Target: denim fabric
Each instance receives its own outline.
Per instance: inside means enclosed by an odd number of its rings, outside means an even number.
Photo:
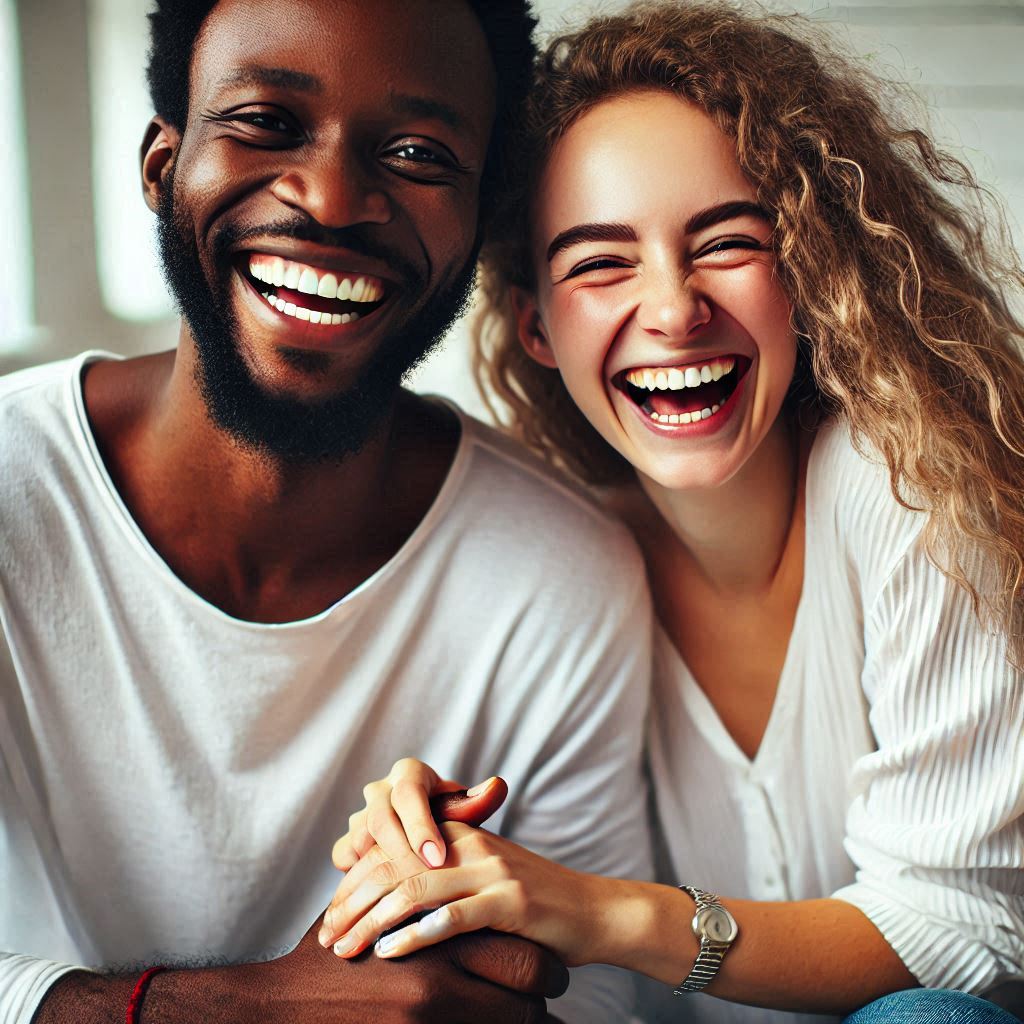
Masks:
[[[918,989],[896,992],[868,1004],[847,1017],[842,1024],[1020,1024],[1019,1019],[986,1000],[957,991]]]

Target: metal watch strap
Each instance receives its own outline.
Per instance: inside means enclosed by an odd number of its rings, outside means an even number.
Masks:
[[[690,973],[673,991],[674,996],[688,993],[699,992],[705,988],[715,976],[731,943],[716,942],[704,936],[700,940],[700,949]],[[697,913],[710,906],[721,906],[719,898],[716,894],[706,892],[695,887],[680,884],[679,888],[687,893],[694,899]]]

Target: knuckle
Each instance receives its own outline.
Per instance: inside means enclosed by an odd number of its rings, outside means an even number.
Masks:
[[[350,815],[348,821],[349,828],[348,829],[350,835],[354,835],[363,829],[366,816],[365,810],[361,810]]]
[[[513,879],[511,866],[506,858],[500,854],[489,854],[485,862],[488,869],[493,878],[503,881],[509,881]]]
[[[410,912],[414,912],[420,909],[426,894],[426,880],[424,875],[417,874],[403,880],[396,890],[409,905]]]
[[[384,887],[390,887],[396,884],[399,880],[397,867],[394,861],[390,860],[382,860],[372,871],[370,875],[370,880],[376,885]]]
[[[390,815],[388,810],[377,808],[372,808],[367,812],[366,827],[370,834],[377,838],[379,838],[384,830],[390,822]]]
[[[527,888],[521,879],[509,878],[503,885],[505,898],[511,907],[515,916],[521,919],[528,916],[529,906],[529,897]]]

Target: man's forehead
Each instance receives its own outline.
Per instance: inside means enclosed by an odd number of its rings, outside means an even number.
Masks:
[[[219,0],[204,23],[193,52],[192,83],[196,95],[238,84],[274,84],[287,89],[329,96],[337,92],[349,92],[355,82],[372,83],[400,104],[415,101],[438,103],[457,118],[471,116],[483,106],[490,108],[493,95],[494,71],[482,26],[465,0],[375,0],[372,5],[362,0]]]

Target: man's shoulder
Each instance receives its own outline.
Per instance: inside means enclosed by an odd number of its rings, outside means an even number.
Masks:
[[[567,555],[586,553],[612,570],[616,559],[639,563],[639,556],[631,534],[622,522],[582,485],[559,472],[514,440],[495,428],[463,414],[465,479],[462,485],[463,498],[485,513],[491,523],[500,524],[510,537],[527,542],[535,553],[562,551]]]

